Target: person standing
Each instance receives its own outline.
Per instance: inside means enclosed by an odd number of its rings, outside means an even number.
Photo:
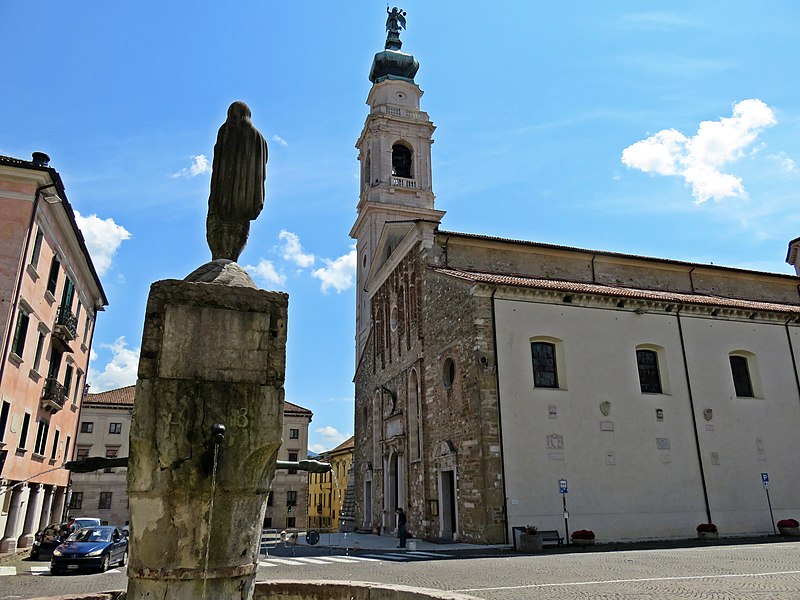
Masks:
[[[397,508],[396,513],[398,516],[397,524],[398,530],[399,543],[398,548],[406,548],[407,532],[406,526],[407,518],[405,513],[402,508]]]

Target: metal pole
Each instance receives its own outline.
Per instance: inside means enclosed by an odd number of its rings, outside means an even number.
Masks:
[[[769,493],[769,489],[765,487],[765,490],[769,508],[771,521],[774,534],[778,535],[777,534],[773,512],[771,505],[770,497]]]
[[[566,504],[566,494],[562,494],[563,510],[565,525],[565,543],[568,544],[570,543],[569,532],[568,518],[568,514]]]

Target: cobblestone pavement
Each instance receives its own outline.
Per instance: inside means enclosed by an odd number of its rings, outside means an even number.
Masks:
[[[315,555],[307,554],[262,557],[259,580],[279,579],[353,580],[392,583],[462,592],[487,600],[590,599],[607,600],[630,599],[800,600],[800,542],[740,545],[721,545],[680,548],[602,552],[590,551],[528,555],[494,551],[482,555],[461,556],[452,552],[383,553],[372,551],[342,553],[320,549]],[[127,584],[124,570],[116,573],[54,577],[44,573],[36,575],[25,573],[0,578],[0,600],[13,600],[66,593],[123,589]]]

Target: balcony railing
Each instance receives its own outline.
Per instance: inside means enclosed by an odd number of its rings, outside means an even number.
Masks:
[[[400,187],[410,189],[417,189],[417,184],[416,180],[407,178],[392,176],[391,181],[391,185],[396,187]]]
[[[77,336],[77,332],[78,318],[74,315],[70,309],[65,306],[61,306],[58,311],[54,328],[54,333],[66,342],[74,340]]]
[[[46,379],[41,399],[41,405],[44,410],[54,413],[62,409],[67,399],[65,388],[56,379],[51,377]]]

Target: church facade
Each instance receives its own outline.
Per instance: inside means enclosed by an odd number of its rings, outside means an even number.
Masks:
[[[396,507],[407,510],[409,531],[416,537],[486,543],[512,542],[514,527],[535,525],[541,529],[592,529],[600,540],[692,537],[699,523],[715,522],[722,535],[772,533],[773,527],[761,474],[767,474],[774,520],[800,515],[800,484],[794,474],[800,461],[800,440],[795,433],[800,420],[800,298],[798,277],[446,231],[439,227],[444,213],[435,209],[431,168],[432,122],[420,107],[421,89],[413,82],[418,65],[391,31],[386,49],[376,55],[370,75],[369,114],[357,145],[362,170],[358,214],[350,235],[358,242],[354,466],[357,527],[394,531]],[[795,264],[800,241],[792,241],[788,261]]]

